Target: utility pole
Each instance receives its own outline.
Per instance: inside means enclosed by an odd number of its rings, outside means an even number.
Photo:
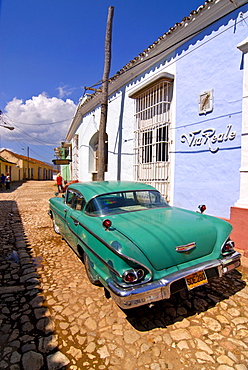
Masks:
[[[97,181],[104,181],[105,169],[105,164],[106,152],[105,154],[106,147],[105,143],[106,139],[106,125],[107,121],[108,99],[108,83],[111,61],[111,53],[112,31],[112,24],[114,12],[114,7],[110,6],[108,10],[108,15],[106,32],[105,41],[105,59],[103,76],[102,81],[102,90],[101,109],[98,144],[98,166]]]

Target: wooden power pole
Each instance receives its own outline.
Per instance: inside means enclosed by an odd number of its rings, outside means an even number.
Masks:
[[[105,43],[105,59],[103,76],[102,81],[102,90],[101,109],[98,144],[98,168],[97,181],[104,181],[105,169],[105,160],[107,153],[105,153],[106,147],[105,143],[106,139],[106,126],[107,122],[108,100],[108,84],[109,76],[111,61],[111,53],[112,31],[112,24],[114,12],[114,7],[110,6],[108,10],[108,15],[106,32]]]

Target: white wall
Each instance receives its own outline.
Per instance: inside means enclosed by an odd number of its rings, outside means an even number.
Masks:
[[[172,56],[169,55],[166,60],[158,64],[151,70],[139,76],[114,94],[109,98],[107,126],[108,142],[108,170],[105,174],[105,180],[134,180],[134,172],[133,168],[134,160],[134,151],[135,109],[135,100],[128,96],[133,90],[149,81],[153,77],[162,72],[167,72],[171,74],[175,74],[175,63],[172,63]],[[92,137],[99,129],[100,117],[100,105],[83,117],[82,123],[76,132],[79,136],[79,181],[92,181],[92,175],[89,171],[89,143]],[[175,114],[175,105],[172,101],[172,128],[175,124],[174,120]],[[175,100],[175,88],[174,90],[173,102]]]

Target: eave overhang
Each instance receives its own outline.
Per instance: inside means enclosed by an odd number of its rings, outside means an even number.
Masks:
[[[191,12],[189,16],[184,18],[180,23],[177,23],[172,27],[167,32],[140,54],[128,63],[109,80],[109,97],[125,85],[146,71],[151,66],[166,58],[170,54],[186,42],[210,25],[248,2],[248,0],[208,0],[196,10]],[[82,120],[82,117],[98,106],[101,102],[101,92],[96,92],[83,102],[78,105],[76,112],[69,127],[66,137],[66,141],[70,141],[78,128]]]

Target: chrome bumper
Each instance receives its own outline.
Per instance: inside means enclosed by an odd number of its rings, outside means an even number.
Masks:
[[[153,302],[170,298],[171,294],[171,284],[189,275],[202,270],[206,271],[213,268],[217,269],[219,277],[241,265],[240,264],[240,260],[241,256],[238,252],[234,252],[232,255],[216,260],[212,260],[205,263],[198,264],[188,268],[177,271],[164,277],[159,280],[129,288],[123,288],[118,285],[112,280],[107,281],[107,286],[106,286],[115,302],[123,309],[127,309],[136,307]]]

